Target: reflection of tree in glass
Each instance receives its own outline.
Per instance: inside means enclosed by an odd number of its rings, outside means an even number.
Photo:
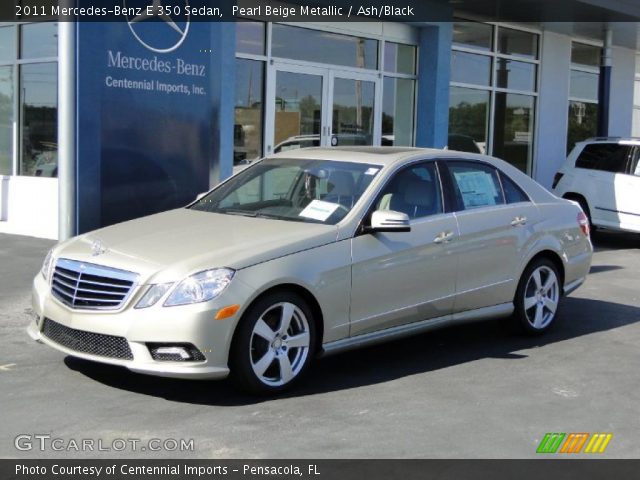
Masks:
[[[458,134],[470,136],[477,142],[484,142],[486,137],[487,104],[483,103],[471,104],[467,102],[462,102],[454,106],[451,106],[449,110],[449,130],[450,134]]]
[[[307,95],[300,100],[299,105],[299,109],[301,116],[300,134],[319,134],[320,130],[320,106],[315,97],[311,95]]]
[[[583,102],[569,101],[568,118],[567,150],[567,154],[572,150],[576,143],[596,135],[597,131],[597,104]]]

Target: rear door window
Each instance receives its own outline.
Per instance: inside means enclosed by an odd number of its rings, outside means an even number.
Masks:
[[[631,152],[633,148],[632,146],[613,143],[598,143],[586,145],[576,161],[576,167],[585,169],[596,170],[615,173],[626,173],[627,167]]]
[[[499,179],[497,170],[489,165],[477,162],[465,161],[448,161],[447,165],[450,177],[454,190],[458,205],[458,210],[467,210],[471,209],[505,204],[505,200]]]

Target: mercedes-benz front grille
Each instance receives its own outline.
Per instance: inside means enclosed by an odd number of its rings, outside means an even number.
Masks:
[[[137,283],[138,275],[127,271],[63,258],[57,260],[52,279],[52,294],[64,304],[74,309],[105,310],[114,310],[120,308],[128,298]]]
[[[45,337],[58,344],[75,351],[94,355],[127,360],[132,360],[133,356],[127,340],[123,337],[101,334],[70,328],[56,322],[48,318],[45,318],[42,333]]]

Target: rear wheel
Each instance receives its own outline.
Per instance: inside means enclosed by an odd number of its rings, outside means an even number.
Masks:
[[[292,293],[280,292],[262,297],[249,309],[241,321],[231,350],[231,378],[241,388],[252,393],[265,394],[278,392],[287,388],[304,374],[313,357],[315,341],[315,326],[312,310],[301,296]]]
[[[513,316],[514,324],[521,332],[533,335],[538,335],[547,331],[554,323],[561,298],[560,276],[556,267],[552,261],[543,258],[534,261],[526,268],[520,280],[514,301],[515,311]]]

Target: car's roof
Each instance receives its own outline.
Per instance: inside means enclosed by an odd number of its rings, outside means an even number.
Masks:
[[[594,137],[578,142],[584,144],[597,143],[609,143],[632,144],[640,144],[640,137]]]
[[[341,147],[314,147],[301,149],[289,150],[270,156],[276,158],[288,158],[309,159],[343,161],[381,165],[382,166],[391,164],[415,156],[426,156],[436,154],[442,155],[445,150],[407,147],[384,147],[362,146],[345,146]]]

